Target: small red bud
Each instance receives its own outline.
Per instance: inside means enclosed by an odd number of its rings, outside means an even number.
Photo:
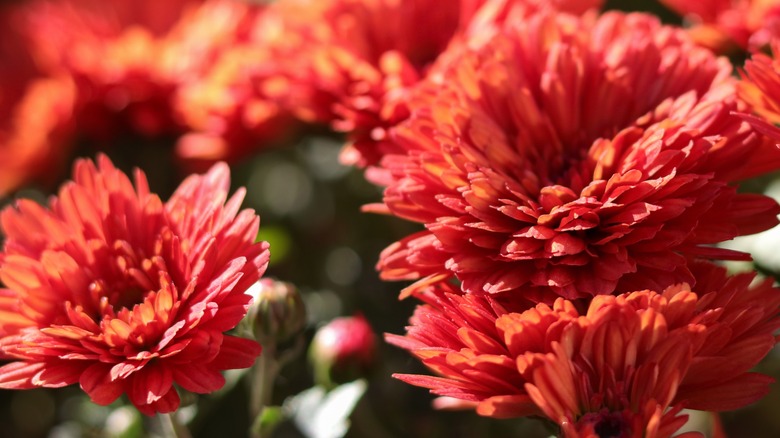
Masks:
[[[313,339],[309,351],[309,358],[314,368],[315,376],[315,382],[328,388],[366,376],[373,367],[376,361],[377,350],[376,337],[371,327],[362,315],[357,316],[336,318],[318,330]]]

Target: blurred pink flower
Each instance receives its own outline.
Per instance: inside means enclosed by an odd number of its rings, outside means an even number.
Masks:
[[[348,382],[367,375],[377,362],[377,352],[376,337],[371,327],[362,315],[357,316],[336,318],[319,329],[312,340],[309,351],[309,358],[314,368],[314,376],[317,383],[327,387]]]
[[[237,325],[247,311],[251,297],[244,293],[264,272],[269,256],[266,242],[255,243],[260,218],[251,210],[238,211],[244,194],[243,188],[228,200],[229,170],[224,163],[215,165],[207,174],[189,176],[165,204],[150,191],[142,171],[135,172],[135,185],[103,155],[96,164],[87,160],[76,161],[73,177],[45,207],[24,199],[0,212],[5,241],[0,258],[0,278],[6,288],[0,290],[0,354],[12,362],[0,367],[0,388],[63,387],[77,382],[95,403],[107,405],[124,393],[142,413],[171,412],[179,406],[179,397],[172,384],[197,393],[209,393],[224,386],[220,370],[250,367],[261,350],[257,342],[223,334]]]
[[[70,0],[62,1],[36,0],[20,7],[19,17],[32,41],[36,59],[44,70],[66,74],[74,78],[78,88],[80,132],[104,147],[118,136],[130,132],[146,136],[155,136],[176,131],[176,125],[169,103],[170,95],[180,79],[174,65],[188,62],[184,53],[166,54],[168,35],[188,8],[194,8],[200,0],[177,0],[165,2],[162,6],[157,2],[123,0],[108,2],[93,0]]]

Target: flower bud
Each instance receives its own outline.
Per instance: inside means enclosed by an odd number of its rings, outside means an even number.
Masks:
[[[357,379],[368,374],[376,361],[376,338],[372,329],[363,316],[358,316],[336,318],[318,330],[313,339],[309,351],[309,359],[314,368],[314,378],[316,383],[328,388]]]
[[[303,300],[296,287],[290,283],[266,279],[261,279],[246,292],[255,298],[247,314],[245,327],[247,332],[251,332],[255,339],[263,345],[267,345],[269,342],[280,343],[288,341],[304,329],[306,322],[306,312]]]

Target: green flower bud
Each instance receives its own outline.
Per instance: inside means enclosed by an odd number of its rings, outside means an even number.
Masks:
[[[296,287],[289,283],[267,279],[261,279],[246,292],[255,298],[245,318],[245,331],[250,332],[255,339],[263,345],[273,342],[277,344],[285,342],[302,332],[306,324],[306,312],[303,300]]]

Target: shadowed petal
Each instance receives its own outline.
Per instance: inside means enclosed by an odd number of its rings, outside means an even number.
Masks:
[[[209,393],[217,390],[224,386],[225,380],[220,372],[209,367],[194,365],[173,368],[173,378],[176,383],[186,390],[197,393]]]
[[[214,368],[220,370],[247,368],[253,365],[263,348],[258,343],[252,340],[225,335],[223,339],[219,354],[211,363]]]
[[[36,387],[32,382],[33,377],[46,367],[46,363],[13,362],[0,367],[0,387],[7,389],[30,389]]]
[[[111,366],[107,364],[95,363],[82,372],[79,380],[81,388],[89,395],[93,402],[102,405],[107,405],[115,401],[124,391],[124,382],[121,380],[115,380],[111,379]]]

